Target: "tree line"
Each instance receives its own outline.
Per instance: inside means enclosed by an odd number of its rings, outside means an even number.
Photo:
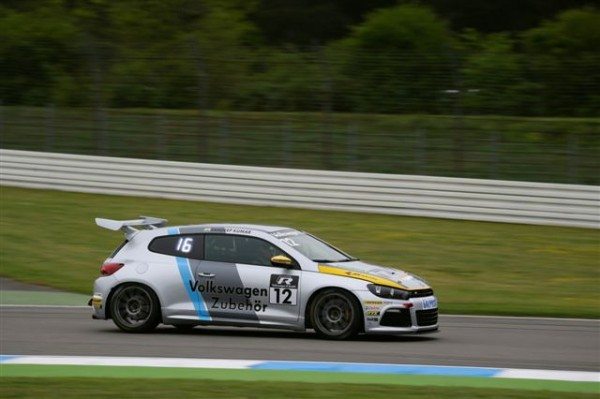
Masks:
[[[304,9],[297,2],[263,1],[122,0],[117,2],[106,0],[13,0],[0,5],[0,23],[3,39],[0,43],[1,99],[4,105],[179,108],[267,111],[305,111],[390,113],[597,116],[600,104],[600,11],[590,6],[563,10],[540,21],[526,16],[511,24],[490,23],[486,30],[474,13],[450,12],[452,1],[406,2],[373,1],[370,8],[357,1],[308,2]],[[542,4],[532,0],[523,0],[523,4]],[[485,8],[488,2],[476,2]]]

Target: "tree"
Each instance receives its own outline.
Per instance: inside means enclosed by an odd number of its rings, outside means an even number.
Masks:
[[[429,6],[439,15],[450,22],[452,28],[457,31],[461,31],[465,29],[473,29],[483,33],[504,32],[515,32],[530,29],[536,26],[545,19],[551,18],[558,13],[568,9],[580,7],[597,3],[597,0],[495,0],[491,1],[471,0],[421,0],[422,4]]]
[[[523,56],[516,52],[514,40],[507,34],[494,34],[483,36],[474,33],[477,37],[475,41],[476,48],[467,55],[461,70],[462,82],[462,92],[460,96],[464,109],[471,113],[486,114],[535,114],[537,98],[535,94],[537,87],[526,80]]]
[[[544,101],[544,113],[555,115],[586,115],[597,116],[600,108],[600,68],[600,12],[592,8],[564,11],[553,20],[544,22],[540,27],[529,30],[523,34],[523,47],[530,73],[529,79],[542,87],[539,94]]]
[[[378,10],[369,15],[364,23],[354,28],[350,37],[331,46],[329,51],[341,53],[339,59],[345,61],[339,67],[338,71],[354,83],[354,110],[364,112],[396,112],[400,113],[419,112],[437,112],[444,90],[450,89],[453,63],[451,52],[453,45],[451,34],[444,23],[429,8],[413,5],[403,5],[387,9]],[[338,92],[346,88],[338,86],[334,89]]]

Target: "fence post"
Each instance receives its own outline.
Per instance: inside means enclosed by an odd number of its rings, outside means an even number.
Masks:
[[[166,140],[165,136],[166,132],[164,127],[166,126],[165,116],[160,114],[161,113],[156,113],[154,117],[155,126],[156,142],[156,159],[167,159],[167,151]]]
[[[4,128],[5,124],[4,119],[4,106],[3,101],[4,100],[0,99],[0,148],[4,148],[5,143],[4,140],[5,131]]]
[[[225,164],[229,162],[229,150],[228,146],[230,145],[229,134],[229,123],[227,115],[223,115],[220,119],[219,130],[220,141],[219,146],[219,163]]]
[[[44,119],[45,151],[50,152],[54,152],[55,148],[55,105],[51,103],[47,104],[45,108]]]
[[[210,153],[210,138],[205,121],[205,111],[207,107],[208,100],[207,95],[209,82],[207,78],[207,74],[205,64],[202,55],[201,50],[196,42],[192,37],[191,42],[192,57],[195,62],[196,71],[197,99],[197,125],[198,133],[196,140],[197,156],[200,158],[199,161],[204,163],[209,162],[208,156]]]
[[[329,62],[321,45],[317,50],[319,58],[319,64],[321,72],[321,128],[323,134],[322,153],[322,163],[325,169],[332,169],[334,165],[332,161],[333,157],[333,132],[329,129],[331,129],[330,123],[332,110],[332,87],[331,72]]]
[[[291,122],[288,115],[286,118],[281,121],[281,125],[282,143],[283,144],[281,153],[281,165],[288,167],[293,166],[293,148],[291,128]]]
[[[427,173],[426,156],[427,158],[427,132],[424,128],[417,127],[416,131],[415,150],[415,169],[416,173],[422,174],[426,175]]]
[[[464,168],[464,146],[465,142],[464,137],[464,125],[462,103],[462,99],[464,87],[462,76],[458,72],[460,67],[457,55],[454,51],[451,51],[452,77],[455,88],[455,94],[453,108],[454,119],[453,134],[453,153],[454,175],[460,175]]]
[[[93,105],[93,117],[94,131],[96,135],[96,153],[99,155],[106,155],[108,151],[106,132],[107,127],[106,114],[104,107],[104,96],[102,90],[103,81],[101,61],[98,53],[99,51],[97,44],[94,39],[90,34],[86,34],[87,50],[88,59],[90,64],[90,69],[92,81]]]
[[[499,142],[497,130],[493,128],[490,132],[490,138],[489,136],[490,144],[490,151],[489,170],[489,179],[496,179],[498,175],[499,158],[498,147],[498,140]]]
[[[578,184],[579,154],[579,138],[577,132],[571,131],[568,136],[568,151],[567,149],[568,157],[568,175],[569,183],[574,184]]]
[[[353,122],[348,122],[346,131],[347,139],[347,146],[346,150],[347,156],[347,169],[351,171],[356,170],[357,157],[356,153],[357,147],[357,131],[356,126]]]

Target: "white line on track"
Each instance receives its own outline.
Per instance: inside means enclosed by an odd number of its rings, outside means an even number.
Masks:
[[[570,381],[589,382],[600,382],[600,373],[596,372],[576,371],[550,370],[520,369],[504,369],[493,378],[504,378],[550,380]]]
[[[46,356],[24,355],[3,361],[2,364],[54,365],[98,366],[131,366],[136,367],[201,368],[236,369],[245,369],[262,362],[262,361],[228,359],[205,359],[183,358],[136,357],[87,356]]]
[[[537,320],[544,321],[542,320],[551,321],[572,321],[595,322],[600,322],[600,319],[580,318],[562,318],[558,317],[554,318],[550,317],[523,316],[508,316],[486,315],[475,315],[453,314],[440,314],[440,317],[453,317],[476,318],[503,319],[518,320],[520,319],[525,320]]]
[[[396,364],[358,363],[331,362],[247,360],[233,359],[205,359],[183,358],[90,356],[69,356],[5,355],[0,357],[0,364],[50,365],[95,366],[163,367],[235,369],[282,370],[298,371],[396,374],[413,375],[438,375],[468,377],[499,378],[510,378],[544,380],[586,382],[600,382],[600,372],[553,370],[498,368]]]
[[[459,317],[463,318],[484,319],[482,318],[491,319],[520,320],[527,321],[525,320],[556,321],[576,321],[587,322],[600,323],[600,319],[576,318],[562,318],[540,317],[518,316],[506,316],[484,315],[475,315],[453,314],[440,314],[440,317],[445,318]],[[91,307],[84,305],[48,305],[26,304],[0,304],[0,308],[4,307],[11,308],[9,307],[22,308],[62,308],[85,309],[91,309]]]
[[[83,305],[30,305],[10,304],[0,304],[0,308],[62,308],[85,309],[91,309],[91,307]]]

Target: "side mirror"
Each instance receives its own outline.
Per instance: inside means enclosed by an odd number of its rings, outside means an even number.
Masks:
[[[270,260],[272,265],[276,267],[282,267],[286,268],[291,266],[293,265],[293,261],[289,258],[287,256],[281,255],[276,255],[278,256],[273,256]]]

